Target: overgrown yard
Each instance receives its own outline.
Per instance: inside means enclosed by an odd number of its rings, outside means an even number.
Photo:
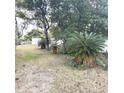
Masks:
[[[53,54],[49,51],[39,49],[38,47],[31,45],[21,45],[16,47],[16,89],[16,93],[107,93],[107,71],[105,71],[99,67],[94,68],[90,69],[82,70],[84,69],[74,69],[64,64],[67,64],[64,62],[68,62],[70,61],[70,57],[65,55],[59,54]]]

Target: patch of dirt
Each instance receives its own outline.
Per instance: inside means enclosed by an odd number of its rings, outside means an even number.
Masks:
[[[42,69],[34,64],[30,63],[25,63],[27,64],[23,64],[21,68],[22,69],[16,69],[16,93],[51,93],[49,92],[50,90],[50,89],[53,85],[52,83],[54,82],[54,78],[52,74],[48,71]]]

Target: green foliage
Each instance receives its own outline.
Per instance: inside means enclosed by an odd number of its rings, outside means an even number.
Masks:
[[[49,30],[50,30],[51,35],[52,33],[52,37],[53,37],[57,40],[59,40],[61,38],[60,35],[61,31],[60,33],[60,28],[57,26],[51,26]]]
[[[69,35],[70,31],[69,29],[62,30],[60,27],[56,26],[52,26],[50,29],[50,31],[55,39],[58,40],[62,40],[67,39],[68,35]]]
[[[46,45],[48,48],[49,50],[49,44],[48,30],[50,26],[50,24],[51,22],[53,26],[49,31],[51,31],[54,38],[58,40],[62,40],[63,42],[63,49],[65,52],[63,53],[66,53],[66,47],[71,45],[68,45],[67,41],[69,41],[68,38],[70,33],[74,33],[74,31],[78,32],[82,32],[82,33],[86,32],[91,34],[90,32],[96,33],[102,35],[101,37],[107,37],[108,33],[108,29],[107,18],[108,18],[107,13],[108,9],[107,4],[107,0],[20,0],[22,1],[16,0],[16,5],[17,5],[19,9],[21,5],[23,10],[24,9],[28,11],[27,14],[29,11],[29,20],[32,20],[36,22],[37,26],[45,30],[44,31],[46,41]],[[90,55],[88,54],[96,55],[99,49],[100,50],[102,49],[100,48],[95,49],[93,44],[98,45],[99,44],[94,43],[92,44],[91,42],[96,42],[91,39],[86,39],[85,43],[84,41],[83,40],[84,46],[83,44],[84,49],[80,49],[80,53],[78,50],[78,53],[74,55],[80,55],[82,56],[81,52],[87,52],[83,54],[85,54]],[[78,44],[82,44],[80,39],[82,39],[82,37],[80,38],[74,38],[77,40],[74,40],[73,39],[70,41],[79,41],[72,45],[76,48],[73,52],[77,51],[79,47],[83,47],[82,46],[78,46]],[[20,18],[22,18],[26,19],[27,17],[25,13],[19,11],[17,14]],[[91,45],[92,47],[93,48],[86,47],[87,45],[84,44],[88,42],[88,46]],[[96,52],[91,52],[91,51],[95,51]],[[78,37],[76,36],[74,35],[74,37]],[[97,38],[95,34],[94,36]],[[87,36],[84,37],[88,38]],[[90,35],[93,36],[93,35],[94,34]]]
[[[15,4],[17,7],[21,7],[24,6],[23,2],[25,1],[23,0],[15,0]]]
[[[36,37],[36,36],[40,37],[43,36],[43,31],[41,31],[38,29],[33,29],[32,31],[27,34],[28,35],[32,37]]]
[[[24,37],[25,40],[31,40],[33,38],[31,37],[36,37],[43,38],[44,36],[43,37],[43,32],[41,30],[37,29],[32,29],[32,31],[28,32]]]
[[[63,50],[62,48],[63,52],[60,52],[65,54],[66,53],[66,49],[65,45],[68,37],[71,31],[74,31],[72,29],[68,28],[67,28],[63,30],[58,26],[52,26],[50,29],[50,33],[51,31],[52,35],[55,39],[56,40],[62,40],[63,42],[62,46],[63,44]]]
[[[27,41],[29,40],[30,42],[32,39],[32,37],[28,35],[24,35],[24,40]]]
[[[23,12],[19,10],[16,10],[16,17],[18,17],[24,19],[28,19],[27,15]]]
[[[75,32],[73,31],[80,32],[91,32],[96,33],[102,35],[102,37],[107,37],[108,33],[107,20],[107,0],[50,0],[51,16],[51,22],[54,24],[56,24],[56,26],[54,26],[52,30],[53,30],[53,37],[55,37],[57,39],[63,40],[63,47],[66,54],[66,50],[67,45],[66,45],[68,40],[69,34]],[[78,46],[77,45],[78,42],[77,41],[74,45]],[[81,53],[84,50],[80,50]]]
[[[21,31],[20,33],[16,27],[15,34],[15,45],[20,45],[21,41],[22,33],[21,35]]]
[[[105,40],[102,36],[95,34],[97,33],[91,33],[93,32],[89,33],[86,32],[82,33],[75,32],[73,33],[72,33],[68,39],[67,44],[66,42],[67,49],[69,54],[75,56],[75,57],[79,57],[83,59],[83,60],[88,57],[92,57],[95,58],[103,49],[105,45],[105,43],[104,45]]]
[[[76,0],[50,0],[50,6],[52,11],[51,14],[51,19],[52,23],[57,23],[57,25],[61,30],[61,34],[63,34],[62,32],[66,30],[69,32],[77,31],[79,32],[83,32],[85,31],[98,33],[104,35],[102,36],[107,36],[107,5],[107,0]],[[68,30],[69,29],[74,29],[72,30]],[[63,33],[66,34],[66,33],[67,32]]]
[[[105,70],[109,69],[108,68],[108,60],[107,56],[103,55],[105,54],[100,54],[97,56],[96,63],[96,64],[100,66]]]

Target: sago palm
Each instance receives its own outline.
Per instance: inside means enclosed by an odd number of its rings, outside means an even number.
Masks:
[[[97,34],[92,32],[90,33],[85,32],[83,33],[73,32],[75,33],[72,33],[68,39],[67,45],[68,51],[68,53],[74,56],[76,56],[74,57],[78,60],[80,59],[81,61],[89,66],[95,65],[94,64],[95,60],[97,55],[102,51],[105,45],[105,43],[104,45],[105,40],[101,35],[97,35]]]

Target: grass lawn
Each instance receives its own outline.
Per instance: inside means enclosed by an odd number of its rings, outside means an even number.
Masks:
[[[22,45],[16,47],[16,53],[15,58],[16,56],[16,62],[25,62],[37,59],[41,57],[42,56],[40,52],[38,50],[34,50],[34,48],[37,46],[31,45],[25,45],[21,46]]]

